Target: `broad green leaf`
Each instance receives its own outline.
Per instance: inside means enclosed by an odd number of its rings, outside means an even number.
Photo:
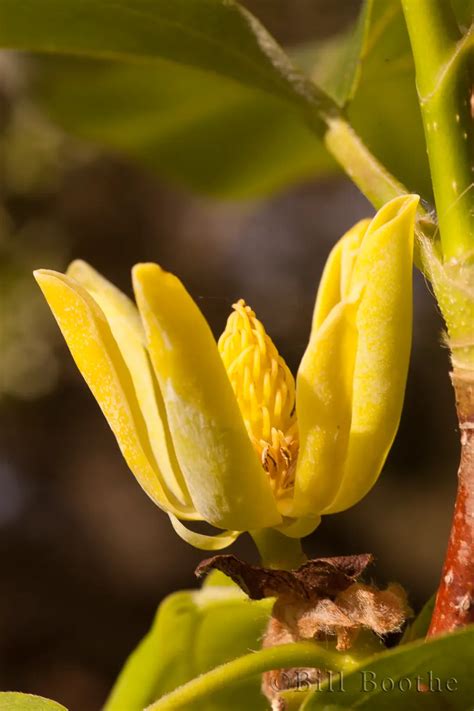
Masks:
[[[122,0],[119,4],[110,0],[44,0],[39,4],[33,0],[0,0],[0,46],[104,60],[102,64],[76,61],[45,65],[42,86],[53,117],[67,129],[85,138],[128,153],[173,182],[179,182],[197,190],[222,196],[247,197],[266,193],[310,176],[334,171],[335,165],[306,123],[306,111],[317,89],[295,72],[288,58],[254,17],[237,4],[226,0]]]
[[[450,709],[454,711],[467,711],[472,708],[474,696],[474,626],[458,632],[426,641],[419,641],[400,646],[369,659],[355,670],[343,675],[344,693],[338,692],[335,679],[331,690],[327,685],[309,695],[301,707],[303,711],[322,710],[335,703],[342,708],[361,708],[368,711],[397,711],[402,708],[406,711],[417,711],[421,709]],[[384,681],[390,690],[384,691],[381,680],[393,680],[393,691],[391,681]],[[431,684],[432,692],[422,691],[423,686],[429,689]],[[408,683],[405,679],[411,680],[411,690]],[[439,692],[437,678],[440,682]]]
[[[48,59],[40,63],[36,94],[54,122],[81,138],[125,153],[172,183],[183,184],[196,191],[223,197],[244,198],[267,194],[293,183],[319,175],[337,172],[337,166],[296,109],[283,100],[258,90],[254,90],[215,74],[161,60],[146,65],[77,59]]]
[[[45,95],[53,116],[68,129],[85,138],[128,153],[168,179],[215,195],[245,197],[264,194],[313,175],[334,171],[334,165],[315,136],[321,133],[321,125],[313,133],[307,118],[315,116],[315,102],[331,108],[326,94],[294,70],[290,60],[254,17],[232,0],[53,0],[0,0],[0,46],[105,61],[102,66],[82,63],[50,65],[44,76]],[[313,77],[340,105],[349,102],[348,116],[373,153],[410,189],[430,199],[431,191],[423,132],[416,96],[412,58],[399,0],[366,0],[355,30],[334,41],[316,45],[313,52],[295,53]]]
[[[286,55],[255,17],[233,0],[66,0],[21,0],[0,0],[0,45],[6,48],[137,62],[147,62],[160,59],[213,72],[296,103],[312,101],[313,89],[294,69]]]
[[[364,0],[358,19],[354,24],[342,33],[318,42],[309,44],[295,49],[292,54],[295,62],[300,68],[310,75],[315,84],[320,87],[342,107],[346,105],[355,92],[360,76],[362,54],[367,42],[372,20],[373,0]]]
[[[12,692],[0,692],[0,711],[68,711],[65,707],[55,702],[45,698],[28,694]]]
[[[414,66],[409,39],[401,7],[400,0],[369,0],[372,4],[370,26],[363,49],[358,84],[347,110],[350,122],[371,150],[397,178],[405,184],[410,192],[417,192],[430,201],[432,194],[431,181],[422,121],[416,89]]]
[[[249,601],[237,587],[227,579],[223,587],[221,578],[215,577],[214,582],[207,583],[200,591],[185,591],[172,594],[160,606],[151,630],[127,661],[103,711],[139,711],[163,695],[202,673],[259,647],[273,601],[269,599],[261,601]],[[264,711],[266,707],[260,692],[259,678],[242,681],[238,693],[221,693],[199,711],[240,711],[245,707],[254,711]]]
[[[318,43],[295,55],[295,60],[323,90],[341,106],[345,106],[350,122],[378,159],[411,191],[419,193],[426,199],[431,200],[432,190],[423,127],[416,90],[414,64],[406,26],[399,0],[365,0],[359,20],[354,30],[323,44]]]
[[[415,619],[406,629],[401,640],[400,644],[408,643],[425,637],[428,631],[430,624],[436,600],[436,594],[434,594],[425,604]]]
[[[312,641],[303,641],[285,644],[279,644],[248,653],[219,666],[201,675],[162,697],[148,707],[145,711],[175,711],[193,708],[206,709],[218,699],[224,689],[229,691],[233,688],[240,703],[239,709],[247,708],[246,701],[239,692],[244,681],[259,677],[263,672],[276,669],[303,668],[341,669],[354,668],[355,664],[354,660],[350,655],[337,652],[334,644],[319,644]],[[218,706],[219,711],[224,711],[225,707]]]

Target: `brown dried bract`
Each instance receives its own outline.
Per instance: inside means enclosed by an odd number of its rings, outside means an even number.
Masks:
[[[252,599],[261,599],[267,597],[289,596],[299,599],[312,599],[316,597],[333,596],[346,589],[360,576],[373,561],[372,554],[312,559],[293,571],[270,569],[252,565],[240,560],[233,555],[218,555],[201,562],[195,571],[198,577],[204,576],[212,569],[218,569],[228,576]]]
[[[353,583],[350,587],[340,593],[333,599],[326,597],[311,601],[301,601],[279,596],[274,606],[272,615],[274,620],[279,622],[280,627],[274,628],[277,638],[281,638],[283,628],[291,636],[285,642],[302,640],[334,638],[337,642],[336,647],[341,651],[349,649],[358,633],[363,629],[368,629],[381,636],[391,632],[399,631],[407,618],[411,613],[403,587],[391,583],[386,590],[380,590],[374,586],[361,583]]]
[[[196,570],[197,576],[203,576],[213,569],[218,569],[233,579],[252,600],[267,597],[277,597],[262,645],[268,647],[306,640],[335,642],[337,650],[344,651],[350,649],[361,630],[366,629],[380,636],[400,629],[411,612],[404,589],[396,584],[391,584],[384,590],[357,581],[373,560],[372,554],[316,559],[307,562],[294,571],[274,570],[250,565],[231,555],[219,555],[203,561]],[[289,689],[301,688],[301,680],[305,679],[305,684],[314,684],[322,681],[326,678],[328,670],[312,669],[285,669],[265,672],[262,678],[262,690],[274,709],[283,710],[286,706],[279,692]]]

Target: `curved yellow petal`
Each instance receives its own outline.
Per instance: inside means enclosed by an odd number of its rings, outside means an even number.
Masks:
[[[356,293],[363,287],[363,293],[357,313],[356,324],[358,335],[357,352],[354,370],[351,429],[343,479],[337,496],[324,513],[333,513],[350,507],[365,495],[377,479],[397,431],[403,403],[411,344],[412,320],[412,268],[415,216],[419,198],[415,194],[394,199],[378,212],[366,233],[351,277],[351,292]]]
[[[312,332],[308,346],[301,363],[297,377],[297,405],[300,447],[296,472],[293,510],[287,514],[295,517],[311,515],[316,516],[332,501],[339,488],[343,473],[343,466],[347,448],[351,418],[352,384],[357,338],[355,319],[358,303],[338,303],[332,310],[320,328]]]
[[[164,510],[184,517],[186,513],[178,503],[170,500],[164,491],[153,465],[153,456],[145,423],[136,396],[131,377],[104,314],[95,301],[82,286],[69,277],[50,270],[39,270],[33,273],[53,313],[77,365],[107,419],[127,463],[142,487],[154,502]]]
[[[331,502],[338,490],[343,474],[343,463],[347,448],[351,418],[353,369],[357,342],[355,320],[357,297],[352,304],[347,299],[350,275],[357,251],[371,220],[362,220],[344,235],[333,248],[326,263],[318,290],[313,316],[310,340],[300,366],[297,378],[297,406],[300,446],[296,475],[293,509],[288,515],[296,516],[316,514]]]
[[[133,269],[133,279],[136,298],[147,336],[148,348],[163,397],[176,454],[195,507],[205,520],[218,527],[240,531],[276,525],[281,521],[268,480],[251,445],[237,402],[211,332],[203,316],[179,280],[155,264],[141,264]]]
[[[108,322],[121,320],[126,323],[130,333],[145,346],[146,342],[144,331],[138,311],[133,301],[84,260],[77,259],[70,263],[66,271],[66,275],[83,286],[89,292],[105,314]]]
[[[320,327],[331,311],[347,293],[350,276],[357,253],[364,235],[370,223],[370,219],[364,219],[355,224],[336,244],[331,251],[325,265],[318,289],[314,310],[312,324],[312,331],[316,331]]]
[[[145,421],[156,467],[164,481],[165,487],[183,507],[192,508],[192,502],[176,458],[166,420],[166,414],[161,394],[146,349],[146,338],[138,311],[134,303],[124,294],[83,260],[75,260],[69,267],[66,274],[82,285],[94,299],[104,313],[131,376],[140,408]]]
[[[297,406],[300,448],[296,474],[294,502],[287,515],[296,516],[315,515],[331,502],[338,490],[343,474],[343,465],[348,443],[351,418],[353,369],[357,344],[355,317],[358,305],[357,296],[353,297],[352,302],[347,299],[351,270],[361,242],[371,220],[362,220],[344,235],[333,248],[326,263],[318,290],[313,316],[310,340],[299,369],[297,379]]]
[[[276,528],[280,531],[280,532],[289,537],[299,539],[310,535],[319,525],[321,521],[321,516],[312,517],[308,516],[308,517],[292,519],[284,519],[282,524]]]
[[[197,548],[209,551],[221,550],[232,544],[241,535],[242,531],[225,531],[219,534],[213,535],[208,535],[202,534],[192,531],[183,525],[179,519],[170,513],[169,517],[174,530],[183,540]]]

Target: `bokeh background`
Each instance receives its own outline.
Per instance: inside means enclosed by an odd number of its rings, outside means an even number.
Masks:
[[[36,267],[64,268],[72,258],[83,257],[129,294],[131,265],[144,260],[156,261],[180,276],[219,335],[234,301],[242,295],[255,310],[295,373],[307,341],[314,296],[325,258],[336,239],[358,219],[373,213],[368,203],[344,177],[313,180],[266,199],[242,202],[215,201],[166,184],[125,158],[66,137],[31,96],[30,82],[37,69],[34,59],[3,52],[0,56],[0,204],[1,302],[0,597],[0,689],[35,693],[54,698],[76,711],[99,709],[125,658],[147,630],[159,600],[175,589],[196,586],[192,569],[205,556],[177,538],[164,515],[147,498],[128,471],[102,415],[77,372],[30,272]],[[373,551],[378,561],[373,573],[380,583],[398,579],[407,589],[416,609],[436,588],[448,533],[455,486],[457,439],[447,351],[442,346],[442,324],[426,283],[416,272],[414,344],[404,412],[398,436],[379,483],[363,502],[347,512],[327,518],[304,546],[311,557]],[[355,17],[359,4],[353,0],[277,0],[250,0],[245,3],[285,45],[342,32]],[[253,546],[244,536],[231,550],[249,560],[257,560]]]

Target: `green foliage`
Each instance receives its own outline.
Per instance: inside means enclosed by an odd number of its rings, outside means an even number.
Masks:
[[[267,647],[257,652],[252,652],[217,667],[162,697],[148,707],[145,711],[176,711],[193,707],[205,711],[209,708],[215,709],[213,705],[225,688],[228,692],[234,687],[236,697],[240,702],[239,709],[249,701],[241,695],[241,686],[248,678],[255,678],[263,672],[273,669],[311,667],[339,670],[355,666],[352,658],[348,655],[340,654],[334,651],[334,644],[321,644],[305,641]],[[225,706],[218,709],[222,711],[229,707]]]
[[[474,15],[474,0],[450,0],[458,23],[461,30],[466,31],[472,23]]]
[[[403,644],[417,640],[425,637],[428,632],[436,599],[436,594],[434,594],[425,604],[415,619],[406,629],[400,643]]]
[[[151,630],[127,661],[106,705],[104,711],[140,711],[151,702],[202,673],[260,646],[263,632],[267,622],[273,600],[251,601],[233,584],[222,586],[220,580],[217,586],[206,585],[201,591],[185,591],[172,594],[161,603]],[[245,679],[237,696],[230,691],[225,691],[212,697],[201,711],[240,711],[245,704],[253,711],[264,711],[266,705],[260,693],[258,677]]]
[[[53,701],[37,696],[27,694],[12,692],[0,692],[0,711],[68,711],[65,707]]]
[[[311,43],[295,49],[292,54],[295,61],[314,82],[328,93],[341,108],[347,105],[353,97],[359,83],[362,60],[362,55],[367,44],[373,18],[373,0],[364,0],[357,23],[342,33],[319,42]]]
[[[407,186],[408,190],[419,193],[426,199],[430,200],[432,196],[431,182],[422,122],[416,90],[414,65],[407,30],[399,0],[371,0],[370,22],[367,27],[364,43],[362,47],[358,81],[348,108],[349,121],[371,150],[395,176]]]
[[[160,59],[217,73],[251,87],[261,89],[292,102],[310,98],[311,90],[295,73],[286,56],[256,19],[235,2],[220,0],[123,0],[119,3],[108,0],[41,0],[25,0],[19,5],[16,0],[2,0],[0,4],[0,42],[3,46],[18,49],[136,62],[148,62]]]
[[[63,126],[86,138],[127,152],[169,179],[209,193],[242,197],[265,193],[314,174],[334,172],[334,164],[310,129],[303,114],[312,102],[317,89],[296,74],[289,60],[255,19],[238,5],[217,0],[140,1],[113,3],[102,0],[78,0],[66,3],[56,0],[44,0],[40,5],[29,0],[23,3],[20,14],[15,0],[0,0],[0,44],[9,47],[115,61],[101,65],[78,61],[47,66],[42,84],[51,113]]]
[[[279,98],[228,80],[219,75],[160,60],[143,65],[72,59],[48,60],[41,63],[37,94],[53,120],[77,136],[126,153],[171,182],[183,184],[196,191],[218,196],[243,198],[266,194],[302,179],[337,171],[336,165],[294,107]]]
[[[352,672],[344,675],[344,693],[333,691],[326,687],[310,695],[302,705],[302,711],[310,711],[314,709],[327,709],[327,704],[335,704],[340,708],[362,708],[372,711],[395,711],[403,706],[405,711],[417,711],[421,709],[438,709],[447,708],[459,711],[466,711],[471,708],[474,695],[474,679],[472,672],[474,661],[474,626],[456,633],[400,646],[372,658]],[[417,691],[416,677],[419,676],[422,684],[429,688],[431,671],[433,693]],[[399,681],[408,677],[412,682],[412,690],[401,691],[398,685]],[[393,691],[383,691],[381,685],[382,679],[393,679],[395,687]],[[451,679],[457,680],[450,685],[452,689],[456,686],[456,690],[447,690],[447,682]],[[364,673],[366,671],[367,691],[363,690]],[[438,687],[435,677],[441,679],[441,691],[437,691]],[[376,680],[376,689],[369,683],[369,679]],[[407,682],[401,682],[403,689]]]
[[[20,14],[17,0],[0,0],[0,46],[80,57],[84,60],[47,62],[38,88],[54,120],[83,138],[126,152],[168,179],[214,195],[240,197],[262,195],[311,176],[334,172],[335,164],[320,144],[324,130],[319,115],[335,112],[327,93],[341,106],[348,104],[348,116],[370,149],[403,182],[426,197],[431,196],[422,126],[416,97],[412,59],[399,0],[367,0],[355,30],[325,43],[291,53],[317,83],[305,79],[255,18],[235,3],[218,0],[131,0],[114,3],[103,0],[42,0],[41,5],[31,0],[22,1]],[[403,122],[397,108],[404,102]]]
[[[301,642],[268,648],[234,659],[189,682],[150,706],[148,711],[167,711],[190,708],[191,699],[201,711],[225,711],[230,706],[222,704],[219,695],[222,689],[235,690],[235,696],[240,702],[240,709],[246,707],[250,697],[241,695],[242,684],[265,670],[298,667],[307,668],[315,667],[334,672],[331,685],[324,683],[320,688],[309,692],[302,676],[302,689],[289,694],[292,709],[298,706],[298,693],[302,711],[332,708],[365,708],[371,711],[398,711],[401,703],[408,710],[449,708],[455,711],[468,711],[474,697],[474,680],[472,673],[474,658],[474,626],[453,634],[401,646],[370,657],[356,657],[356,647],[350,650],[353,655],[338,653],[327,643]],[[340,689],[337,672],[342,672],[343,692]],[[231,622],[227,630],[233,627]],[[248,706],[253,709],[260,706]]]
[[[422,123],[415,83],[415,72],[406,25],[399,0],[366,0],[358,22],[354,30],[334,40],[306,49],[302,56],[304,67],[314,81],[319,85],[341,106],[346,106],[350,122],[370,149],[397,178],[403,182],[409,189],[420,193],[427,199],[431,199],[431,183]]]

